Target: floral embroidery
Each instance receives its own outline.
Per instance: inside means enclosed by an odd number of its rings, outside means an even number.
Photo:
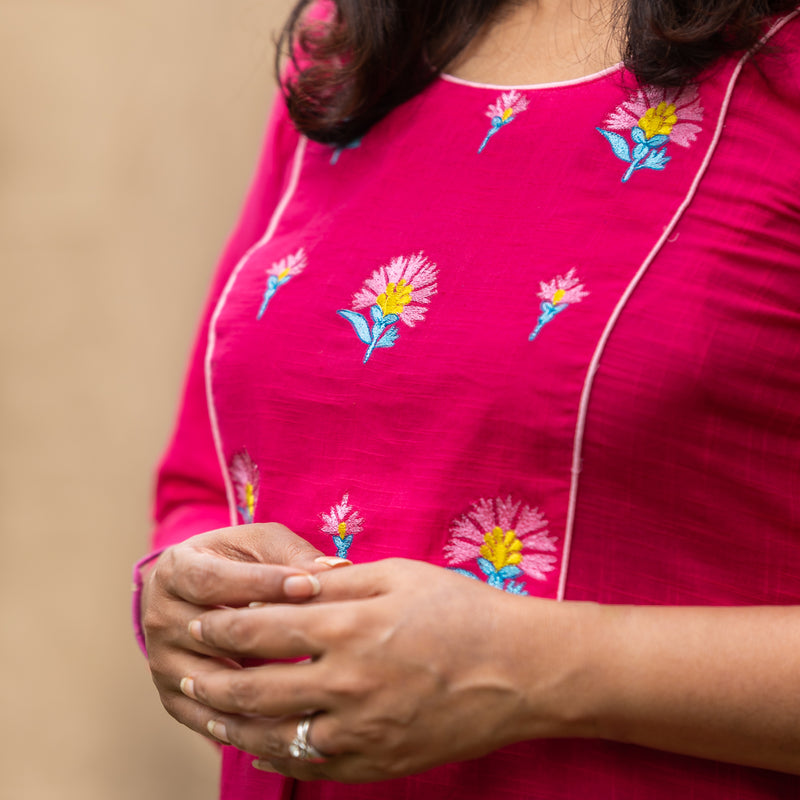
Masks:
[[[331,155],[330,164],[334,165],[338,162],[340,155],[346,150],[355,149],[361,146],[362,138],[358,138],[346,144],[336,147]]]
[[[237,509],[244,522],[249,524],[254,521],[255,508],[257,503],[260,483],[259,469],[250,457],[246,449],[242,449],[233,455],[230,464],[229,471],[236,495]]]
[[[490,105],[485,113],[491,120],[491,127],[477,152],[482,152],[491,137],[503,127],[513,121],[519,113],[527,109],[529,104],[527,98],[513,88],[510,92],[502,93],[495,103]]]
[[[682,147],[688,147],[702,129],[697,123],[703,120],[703,110],[695,85],[680,89],[648,87],[641,88],[606,118],[603,125],[611,130],[596,128],[609,143],[615,156],[630,165],[622,178],[622,182],[627,182],[635,171],[642,169],[662,170],[671,159],[666,153],[667,144],[673,142]],[[633,146],[632,151],[626,138],[612,131],[629,131]]]
[[[307,260],[305,250],[301,247],[297,252],[273,264],[267,271],[267,284],[262,303],[256,318],[260,320],[267,308],[270,301],[280,287],[299,274],[306,268]]]
[[[353,296],[352,303],[354,309],[368,308],[372,322],[372,329],[365,316],[353,310],[337,310],[338,314],[349,321],[359,339],[368,347],[362,363],[367,363],[375,348],[386,348],[394,346],[399,336],[396,323],[401,320],[411,328],[424,318],[430,298],[437,292],[436,283],[438,272],[436,265],[430,262],[421,252],[413,256],[393,258],[388,266],[381,266],[365,281],[361,290]]]
[[[337,551],[337,557],[346,558],[355,534],[360,533],[363,529],[363,520],[360,514],[349,504],[349,494],[345,493],[340,504],[331,507],[330,514],[322,514],[324,524],[321,528],[322,532],[331,535]]]
[[[482,499],[472,504],[472,508],[453,523],[450,530],[451,538],[445,549],[445,556],[449,564],[458,565],[475,560],[480,571],[488,584],[513,594],[528,595],[525,584],[514,579],[524,575],[543,582],[553,570],[557,557],[549,554],[556,551],[555,538],[548,535],[546,521],[542,513],[509,497],[504,500],[500,498],[493,500]],[[479,580],[481,576],[457,566],[454,571]]]
[[[584,290],[584,286],[575,275],[575,267],[564,276],[558,276],[549,282],[540,282],[540,291],[537,296],[543,301],[540,305],[541,312],[535,328],[529,336],[529,341],[533,341],[541,331],[542,327],[570,305],[580,301],[590,293]]]

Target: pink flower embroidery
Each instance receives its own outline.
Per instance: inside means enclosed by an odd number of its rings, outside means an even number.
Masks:
[[[233,455],[230,463],[229,472],[236,495],[237,509],[246,524],[252,523],[254,519],[255,508],[257,503],[260,483],[259,469],[250,457],[246,449],[242,449]]]
[[[491,127],[477,152],[482,152],[491,137],[503,127],[513,121],[517,115],[528,108],[529,100],[517,90],[513,89],[508,92],[502,93],[495,103],[489,105],[486,114],[491,120]]]
[[[500,498],[493,500],[482,499],[472,504],[471,509],[452,524],[450,531],[451,538],[445,549],[445,557],[450,565],[461,565],[474,560],[488,584],[515,594],[527,594],[523,583],[513,580],[523,575],[542,581],[553,571],[557,558],[549,554],[556,551],[555,538],[548,534],[546,521],[542,513],[509,497],[504,500]],[[455,571],[473,578],[480,579],[477,575],[459,566]]]
[[[666,145],[672,142],[685,148],[695,141],[697,135],[702,129],[699,124],[703,119],[703,110],[696,85],[680,88],[641,87],[605,119],[603,128],[596,128],[609,143],[615,156],[631,165],[621,180],[626,183],[635,171],[646,168],[662,171],[671,158],[666,155]],[[629,131],[633,149],[625,137],[612,131]]]
[[[300,274],[306,268],[307,262],[306,252],[302,247],[294,254],[286,257],[275,263],[266,271],[267,277],[267,284],[261,306],[257,315],[257,319],[261,319],[268,306],[269,302],[278,290],[282,286],[292,278]]]
[[[332,536],[337,551],[337,555],[341,558],[347,558],[347,554],[352,543],[354,534],[359,533],[363,530],[363,520],[359,513],[350,505],[349,494],[345,493],[340,503],[331,507],[330,514],[321,514],[324,523],[321,528],[322,532]]]
[[[566,275],[557,277],[548,282],[540,282],[540,291],[537,296],[542,300],[540,307],[541,311],[535,328],[529,336],[530,341],[534,340],[544,325],[550,321],[559,313],[566,309],[569,305],[580,302],[584,298],[588,296],[589,292],[584,290],[584,286],[575,275],[576,268],[572,268]]]
[[[360,340],[369,346],[363,361],[368,361],[374,349],[392,347],[398,339],[399,333],[394,325],[401,320],[410,327],[423,320],[431,297],[436,293],[437,267],[420,252],[416,255],[393,258],[388,266],[381,266],[365,281],[361,290],[354,295],[352,301],[353,309],[368,308],[373,325],[371,329],[365,316],[353,310],[338,310],[338,314],[349,321]]]

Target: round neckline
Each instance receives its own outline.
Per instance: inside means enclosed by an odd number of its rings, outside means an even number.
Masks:
[[[625,67],[622,61],[596,72],[582,77],[553,82],[543,83],[513,85],[497,84],[479,82],[457,77],[448,73],[440,73],[439,79],[455,84],[478,89],[487,89],[495,91],[509,91],[513,90],[524,91],[531,91],[564,88],[586,84],[603,78],[620,71]]]

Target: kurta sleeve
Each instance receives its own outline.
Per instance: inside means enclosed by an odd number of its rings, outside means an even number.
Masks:
[[[258,166],[237,224],[223,252],[206,300],[185,378],[182,398],[172,436],[158,467],[153,512],[155,525],[151,537],[151,552],[134,566],[133,625],[139,644],[144,649],[139,610],[143,567],[156,558],[166,548],[197,534],[230,525],[230,518],[222,474],[214,443],[206,396],[204,363],[211,317],[228,280],[239,262],[264,234],[289,180],[291,161],[300,136],[289,121],[285,104],[279,95],[271,113]]]

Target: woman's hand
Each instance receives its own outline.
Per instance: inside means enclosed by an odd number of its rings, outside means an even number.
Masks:
[[[252,609],[208,611],[190,624],[190,632],[199,647],[239,658],[243,656],[267,659],[311,658],[304,663],[269,664],[243,670],[195,660],[185,674],[182,690],[199,703],[195,725],[208,723],[216,737],[258,757],[260,766],[302,779],[325,778],[347,782],[375,781],[415,773],[443,763],[476,757],[509,743],[537,736],[565,734],[558,716],[568,708],[569,642],[563,627],[554,625],[556,614],[563,620],[571,614],[571,605],[513,596],[432,565],[404,560],[389,560],[322,574],[320,601],[300,606],[278,605]],[[310,744],[329,757],[322,765],[291,758],[287,749],[296,732],[299,719],[314,712],[309,734]],[[539,697],[533,708],[530,697]]]
[[[166,710],[180,722],[207,736],[207,710],[180,692],[180,681],[183,676],[198,670],[208,672],[242,669],[236,659],[223,659],[219,649],[199,642],[190,636],[187,629],[189,622],[211,606],[245,606],[252,602],[286,602],[307,600],[319,591],[319,583],[314,575],[344,561],[330,559],[285,527],[277,524],[254,524],[223,529],[200,535],[165,550],[150,569],[144,581],[141,603],[142,622],[152,676]]]
[[[800,607],[687,607],[599,605],[586,602],[562,602],[515,596],[436,567],[416,562],[391,560],[320,574],[321,593],[312,603],[206,611],[190,622],[189,633],[197,647],[234,657],[285,658],[311,657],[303,664],[272,664],[250,668],[198,659],[190,664],[181,685],[187,701],[195,699],[193,724],[258,757],[258,766],[301,779],[325,778],[345,782],[375,781],[415,773],[446,762],[475,757],[516,741],[548,737],[594,737],[800,775],[800,694],[797,690],[800,643]],[[289,744],[297,734],[298,722],[313,713],[308,741],[329,758],[320,764],[289,757]]]

